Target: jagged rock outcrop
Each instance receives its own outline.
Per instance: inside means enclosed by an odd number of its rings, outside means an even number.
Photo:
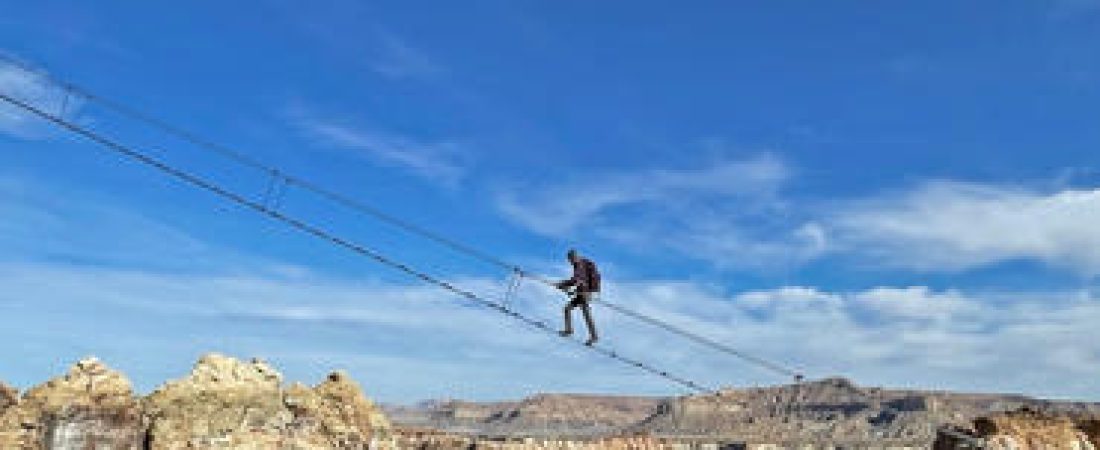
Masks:
[[[17,403],[6,408],[0,416],[0,449],[19,449],[140,449],[142,444],[142,427],[140,406],[133,393],[130,382],[120,373],[109,368],[94,358],[89,358],[76,363],[65,375],[28,390]]]
[[[282,375],[262,361],[243,362],[226,356],[211,354],[201,358],[187,377],[167,383],[143,400],[148,429],[146,443],[150,450],[169,450],[194,448],[275,449],[367,449],[374,435],[387,432],[389,424],[374,405],[364,397],[360,388],[345,374],[337,372],[312,389],[299,384],[282,389]]]
[[[284,395],[284,402],[294,418],[288,429],[294,434],[301,436],[312,436],[318,438],[311,440],[312,448],[366,448],[373,437],[386,437],[390,429],[390,424],[378,408],[363,395],[360,387],[343,372],[334,372],[322,383],[311,389],[299,384],[294,384],[287,389]]]
[[[246,363],[222,355],[212,354],[204,356],[197,362],[189,375],[182,379],[169,382],[143,400],[148,427],[147,445],[151,450],[183,448],[240,447],[250,443],[259,447],[275,448],[281,443],[282,431],[293,417],[283,404],[281,390],[282,376],[264,362],[256,360]]]
[[[31,389],[20,397],[15,389],[0,383],[0,450],[89,450],[260,449],[300,450],[311,449],[366,449],[390,433],[390,424],[375,405],[364,396],[359,386],[343,372],[335,372],[313,389],[297,383],[284,389],[281,374],[262,361],[244,362],[212,353],[201,358],[187,377],[167,383],[142,400],[134,396],[129,380],[92,357],[78,362],[63,376]]]

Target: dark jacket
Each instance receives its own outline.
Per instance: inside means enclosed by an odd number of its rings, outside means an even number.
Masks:
[[[576,287],[577,292],[600,292],[600,275],[596,266],[592,261],[579,256],[573,264],[573,275],[570,279],[564,280],[558,283],[558,288],[563,288],[572,286]]]

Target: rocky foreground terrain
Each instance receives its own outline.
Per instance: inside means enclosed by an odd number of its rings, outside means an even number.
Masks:
[[[313,388],[297,384],[284,386],[281,375],[262,361],[245,362],[212,353],[201,358],[187,377],[167,383],[148,396],[137,397],[126,377],[93,358],[78,362],[66,374],[19,395],[14,389],[0,384],[0,450],[31,449],[188,449],[211,448],[255,449],[366,449],[371,441],[385,436],[391,426],[384,416],[362,393],[358,385],[343,373],[335,372]]]
[[[408,407],[377,408],[345,373],[335,372],[315,386],[287,384],[276,370],[258,359],[246,362],[212,353],[198,360],[190,374],[168,382],[147,396],[136,396],[125,376],[93,358],[77,362],[66,374],[21,393],[0,382],[0,450],[58,449],[81,450],[130,449],[456,449],[535,450],[566,449],[703,449],[856,448],[895,449],[910,448],[959,449],[963,448],[1095,450],[1100,447],[1100,404],[1058,403],[1017,396],[960,394],[859,388],[843,378],[780,387],[724,390],[714,394],[671,398],[541,394],[520,401],[487,403],[455,401],[430,402]]]

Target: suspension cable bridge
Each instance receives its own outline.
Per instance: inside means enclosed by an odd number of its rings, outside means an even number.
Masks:
[[[148,114],[32,67],[14,58],[0,54],[0,61],[46,80],[64,90],[61,110],[57,115],[36,106],[40,116],[71,131],[77,131],[65,125],[76,125],[65,119],[65,106],[70,103],[70,95],[98,104],[123,116],[150,126],[202,149],[224,157],[241,165],[270,175],[271,183],[261,205],[269,209],[277,209],[278,201],[270,202],[266,199],[280,197],[272,194],[291,187],[307,191],[361,214],[368,216],[451,249],[456,252],[506,270],[515,276],[514,283],[527,279],[553,287],[554,282],[525,268],[395,216],[354,198],[324,187],[317,183],[291,174],[287,171],[230,147],[220,144]],[[799,371],[781,364],[753,355],[710,338],[604,298],[593,302],[624,316],[662,329],[774,373],[791,378],[797,383],[805,378]],[[4,100],[10,104],[19,99],[5,96]],[[24,102],[19,108],[35,107]],[[515,285],[509,287],[509,295],[515,291]],[[75,127],[90,132],[85,127]]]
[[[291,175],[285,171],[234,149],[224,146],[120,103],[59,79],[6,55],[0,54],[0,62],[47,80],[65,91],[58,113],[0,91],[0,100],[12,106],[93,142],[105,149],[159,171],[166,175],[244,207],[292,228],[365,257],[486,308],[509,317],[533,329],[564,339],[607,358],[659,377],[696,393],[712,393],[713,389],[695,381],[672,373],[604,346],[586,346],[578,340],[561,336],[546,322],[519,312],[506,302],[497,301],[455,285],[310,222],[280,211],[278,203],[269,201],[273,194],[292,186],[308,191],[348,208],[432,241],[468,256],[510,271],[516,277],[509,287],[509,295],[514,292],[516,283],[527,278],[553,287],[554,282],[520,266],[407,221],[343,194],[325,188],[309,180]],[[122,115],[149,125],[201,148],[215,153],[248,167],[270,174],[272,180],[262,202],[244,195],[67,119],[66,112],[71,96],[76,96],[101,105]],[[803,381],[805,375],[789,367],[739,350],[707,337],[616,303],[601,299],[595,302],[620,314],[667,331],[775,373],[793,378],[796,383]],[[955,436],[972,442],[978,448],[985,443],[968,436]],[[857,388],[853,388],[858,395],[872,399],[870,395]],[[937,431],[954,436],[958,434],[942,427]]]

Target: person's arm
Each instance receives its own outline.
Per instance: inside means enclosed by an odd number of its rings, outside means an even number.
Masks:
[[[575,264],[573,266],[573,274],[571,278],[564,280],[560,281],[555,285],[559,289],[565,289],[574,286],[578,286],[582,279],[580,276],[581,275],[579,266]]]

